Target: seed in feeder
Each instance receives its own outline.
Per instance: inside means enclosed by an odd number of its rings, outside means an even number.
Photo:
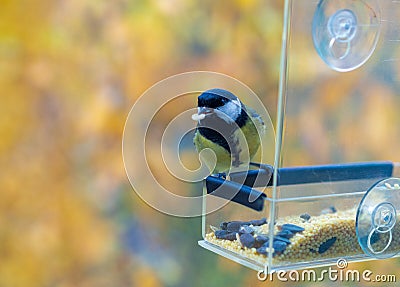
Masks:
[[[289,239],[293,237],[295,235],[289,230],[281,230],[281,231],[277,233],[277,237],[278,236]]]
[[[285,249],[286,249],[287,245],[285,242],[279,241],[274,241],[273,246],[274,251],[274,255],[282,253]],[[268,241],[261,246],[262,247],[257,248],[257,253],[265,255],[268,255],[269,245]]]
[[[221,224],[220,222],[220,227],[222,230],[226,230],[227,228],[227,224],[230,222],[222,222]]]
[[[254,229],[251,227],[247,225],[242,225],[244,226],[240,226],[239,231],[240,235],[241,234],[247,233],[252,234],[254,233]]]
[[[261,235],[257,235],[255,238],[255,247],[258,248],[262,246],[263,244],[269,240],[268,237]]]
[[[274,242],[276,241],[280,241],[285,243],[287,245],[291,244],[291,241],[289,239],[282,237],[278,235],[274,235]],[[269,240],[269,236],[267,235],[259,235],[256,237],[262,237],[263,239],[265,238],[264,246],[266,244],[268,244]]]
[[[227,227],[226,229],[230,232],[239,232],[240,227],[245,224],[245,222],[239,221],[232,221],[227,223]]]
[[[281,230],[288,230],[293,233],[303,232],[305,229],[302,227],[292,224],[287,223],[289,224],[284,224],[281,226]]]
[[[337,209],[333,206],[329,206],[331,207],[322,210],[321,213],[322,214],[327,214],[336,213],[337,211]]]
[[[214,232],[214,233],[217,239],[223,239],[232,241],[236,239],[236,233],[227,231],[228,230],[218,230]]]
[[[265,218],[261,218],[263,219],[255,220],[251,220],[247,223],[250,225],[256,226],[260,226],[265,224],[267,223],[267,219]]]
[[[221,238],[219,237],[224,236],[228,234],[229,232],[225,230],[215,230],[214,233],[217,238]]]
[[[380,240],[380,234],[378,232],[374,232],[371,236],[370,239],[370,243],[371,245],[374,244]],[[364,241],[368,241],[368,236],[366,236],[361,239]]]
[[[276,231],[273,244],[269,250],[269,235],[265,234],[267,229],[266,226],[248,226],[254,229],[254,246],[251,248],[242,248],[241,242],[236,237],[236,233],[229,232],[219,234],[220,230],[215,234],[212,232],[206,235],[206,240],[219,245],[231,251],[255,260],[259,260],[264,264],[266,255],[271,254],[277,262],[297,262],[306,260],[324,258],[331,256],[342,256],[358,254],[362,251],[360,246],[358,245],[355,227],[355,211],[353,209],[346,211],[338,210],[336,214],[330,212],[329,214],[318,216],[316,215],[312,216],[312,224],[306,223],[299,218],[299,215],[288,217],[278,221],[275,229]],[[386,235],[376,232],[370,235],[370,243],[375,245],[386,244],[382,239]],[[278,239],[286,238],[279,233],[286,230],[296,233],[291,241],[290,248],[288,243]],[[218,239],[216,235],[222,235],[225,240],[229,236],[231,241]],[[365,243],[368,239],[368,235],[360,240]],[[243,221],[242,226],[250,225],[248,221]],[[396,226],[395,234],[399,233],[400,227]],[[392,237],[396,240],[400,237],[395,235]],[[226,228],[229,221],[225,224],[220,224]],[[396,218],[400,221],[400,215]],[[303,233],[303,226],[306,228]],[[393,241],[397,244],[399,241]],[[282,250],[286,245],[286,249]],[[292,231],[294,228],[296,232]]]
[[[268,253],[269,247],[264,245],[262,246],[258,248],[257,247],[257,251],[256,249],[257,253],[264,255],[268,255],[269,251]]]
[[[249,233],[245,233],[239,236],[238,233],[236,236],[238,240],[242,246],[243,247],[251,248],[253,247],[255,242],[255,238],[250,234]]]
[[[285,242],[281,241],[274,241],[273,244],[273,246],[275,253],[280,253],[284,251],[286,249],[287,245]]]
[[[278,242],[274,242],[274,249],[275,253],[282,253],[284,250],[285,252],[285,250],[287,246],[284,242],[280,241],[276,241]]]
[[[277,241],[281,241],[286,243],[287,244],[291,244],[291,241],[289,239],[276,235],[274,237],[274,242]]]
[[[306,221],[309,221],[311,217],[308,213],[304,213],[300,215],[300,218]]]
[[[320,246],[318,250],[318,254],[319,253],[321,254],[327,251],[335,242],[337,238],[335,237],[333,237],[327,240],[323,243]]]

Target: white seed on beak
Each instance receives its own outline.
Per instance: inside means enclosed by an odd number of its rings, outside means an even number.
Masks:
[[[206,115],[204,114],[196,114],[198,113],[194,114],[191,116],[192,120],[197,121],[203,120],[204,119]]]
[[[198,107],[198,113],[191,116],[194,121],[199,121],[204,119],[205,117],[213,112],[213,109],[204,107]]]

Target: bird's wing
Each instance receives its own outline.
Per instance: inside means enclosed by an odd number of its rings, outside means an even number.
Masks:
[[[264,135],[266,127],[264,122],[260,115],[253,109],[248,107],[247,106],[247,111],[249,115],[252,119],[258,130],[263,133],[263,134],[259,135],[262,136]]]

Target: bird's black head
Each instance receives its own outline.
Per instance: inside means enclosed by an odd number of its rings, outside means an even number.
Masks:
[[[211,89],[204,92],[198,97],[198,107],[216,108],[221,107],[230,101],[235,100],[237,101],[238,99],[235,95],[228,91],[227,90],[215,88],[216,89]]]

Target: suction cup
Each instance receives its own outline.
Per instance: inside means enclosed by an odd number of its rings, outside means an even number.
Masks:
[[[370,57],[374,51],[379,37],[380,27],[380,10],[376,0],[321,0],[318,4],[313,20],[312,31],[314,45],[318,53],[328,66],[337,71],[344,72],[353,70],[364,64]]]
[[[400,239],[398,233],[400,230],[399,216],[400,202],[400,179],[396,178],[389,178],[379,182],[368,191],[364,196],[357,211],[356,226],[356,232],[360,246],[365,253],[376,258],[388,258],[397,254],[400,250]]]

